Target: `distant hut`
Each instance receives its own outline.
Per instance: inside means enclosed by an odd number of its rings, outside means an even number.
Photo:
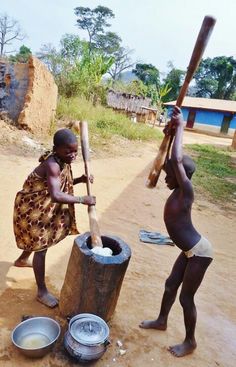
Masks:
[[[107,95],[107,105],[117,111],[125,113],[133,120],[139,122],[150,122],[155,123],[157,114],[157,110],[151,106],[151,98],[148,98],[141,96],[134,95],[126,93],[116,92],[110,89]]]

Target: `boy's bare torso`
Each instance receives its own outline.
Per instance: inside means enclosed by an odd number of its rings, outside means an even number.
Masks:
[[[164,219],[167,230],[170,237],[176,245],[183,251],[188,251],[199,241],[201,237],[200,235],[193,226],[191,218],[191,214],[192,200],[190,202],[184,195],[180,188],[176,188],[171,194],[167,200],[164,210]]]

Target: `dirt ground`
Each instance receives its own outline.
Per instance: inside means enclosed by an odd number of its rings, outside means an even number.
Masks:
[[[156,153],[154,145],[137,143],[125,147],[122,156],[99,158],[92,156],[91,169],[95,176],[95,182],[93,186],[93,193],[97,198],[97,213],[102,234],[113,234],[122,238],[131,247],[132,255],[124,280],[115,313],[110,323],[110,338],[111,344],[101,359],[95,365],[99,367],[142,367],[146,366],[173,367],[212,367],[216,366],[227,367],[234,367],[236,359],[236,273],[235,220],[233,212],[227,212],[202,198],[198,197],[193,209],[193,220],[198,230],[210,240],[214,247],[215,257],[195,298],[198,314],[196,333],[198,347],[193,354],[179,359],[173,356],[167,350],[167,346],[183,341],[184,331],[182,309],[177,299],[171,311],[167,331],[143,330],[138,327],[139,321],[156,317],[159,309],[165,280],[179,251],[176,247],[141,243],[138,236],[140,228],[166,234],[163,218],[163,207],[169,192],[165,187],[163,175],[156,189],[150,190],[144,187],[150,165]],[[0,153],[1,180],[0,185],[0,199],[2,211],[0,222],[1,236],[0,249],[1,253],[0,274],[0,366],[9,367],[15,366],[60,367],[79,365],[68,356],[63,347],[63,335],[67,326],[65,321],[60,317],[58,309],[50,310],[35,300],[36,289],[32,268],[15,268],[12,263],[20,253],[15,244],[12,226],[12,215],[14,198],[17,191],[22,187],[23,181],[36,164],[37,150],[26,150],[20,156],[12,141],[11,149],[3,148]],[[20,354],[11,343],[11,330],[20,322],[23,315],[49,316],[57,319],[62,327],[62,333],[53,352],[41,359],[35,360],[28,359]],[[46,266],[47,281],[50,289],[59,296],[65,274],[74,236],[70,236],[48,251]],[[214,143],[218,145],[230,145],[231,140],[186,132],[185,143],[191,142]],[[88,220],[86,207],[78,205],[76,211],[78,226],[82,233],[88,231]],[[73,164],[74,177],[83,173],[83,163],[79,161]],[[75,189],[75,195],[85,195],[85,187],[78,185]],[[120,356],[117,340],[122,341],[126,354]],[[22,138],[25,133],[20,133],[18,140]]]

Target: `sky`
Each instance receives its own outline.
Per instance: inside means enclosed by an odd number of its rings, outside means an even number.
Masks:
[[[34,53],[38,51],[42,45],[50,43],[58,49],[60,40],[65,33],[77,34],[84,39],[86,34],[81,32],[76,25],[76,17],[74,13],[74,8],[80,6],[94,8],[99,5],[106,6],[114,12],[115,18],[110,21],[111,25],[109,30],[117,33],[122,38],[122,45],[133,50],[132,58],[134,62],[150,63],[156,66],[160,72],[167,73],[167,61],[172,61],[175,67],[183,70],[187,68],[198,33],[205,15],[213,15],[217,20],[203,57],[230,56],[236,57],[236,0],[230,0],[134,0],[92,0],[88,1],[82,0],[1,0],[0,14],[7,14],[18,21],[21,27],[27,36],[22,42],[18,42],[16,48],[24,44]]]

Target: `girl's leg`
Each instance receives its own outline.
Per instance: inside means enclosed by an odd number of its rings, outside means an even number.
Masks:
[[[52,308],[58,305],[58,299],[48,292],[45,281],[45,259],[47,250],[44,250],[39,252],[35,252],[33,259],[33,268],[35,276],[37,286],[38,286],[37,300],[42,303],[51,308]]]
[[[21,267],[32,267],[32,263],[29,259],[30,256],[32,252],[30,251],[23,251],[21,255],[15,260],[14,265],[14,266]]]

